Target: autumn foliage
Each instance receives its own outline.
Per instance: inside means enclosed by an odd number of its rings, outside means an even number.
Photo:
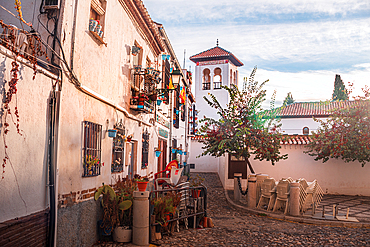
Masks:
[[[286,159],[288,155],[281,155],[279,150],[280,148],[280,141],[282,136],[278,131],[278,126],[274,120],[273,115],[274,111],[268,111],[269,115],[267,115],[266,111],[262,108],[262,104],[265,100],[266,92],[263,88],[267,81],[260,84],[254,81],[254,76],[256,71],[256,67],[252,72],[248,81],[245,77],[242,92],[234,84],[230,88],[222,85],[222,88],[228,91],[230,100],[226,107],[221,106],[217,99],[214,95],[209,94],[210,99],[204,97],[205,100],[211,107],[216,109],[220,119],[206,118],[199,121],[203,124],[200,131],[204,138],[200,141],[205,145],[203,146],[204,152],[200,155],[210,155],[218,157],[228,153],[238,158],[243,157],[246,161],[252,173],[255,173],[249,161],[250,156],[254,154],[254,159],[271,161],[272,165],[281,159]]]
[[[309,150],[305,152],[315,157],[315,160],[321,160],[325,162],[332,158],[340,158],[347,162],[358,161],[364,166],[366,162],[370,162],[370,97],[369,88],[365,87],[363,90],[366,96],[359,97],[355,97],[355,100],[350,107],[334,110],[327,120],[315,120],[321,123],[321,128],[312,135],[313,140],[309,145]]]

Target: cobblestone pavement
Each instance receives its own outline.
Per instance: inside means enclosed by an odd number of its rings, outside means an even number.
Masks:
[[[207,206],[208,217],[211,217],[215,226],[212,228],[182,230],[168,235],[163,235],[162,239],[155,242],[152,244],[163,246],[370,246],[370,229],[364,228],[359,228],[320,226],[284,221],[268,217],[263,214],[252,214],[232,206],[227,202],[223,188],[217,174],[213,173],[198,173],[205,178],[204,184],[207,186],[208,192],[208,208]],[[103,243],[97,246],[135,246],[131,244],[117,244],[109,242]]]

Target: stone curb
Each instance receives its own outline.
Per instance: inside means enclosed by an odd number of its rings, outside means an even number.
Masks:
[[[303,217],[292,216],[282,215],[256,209],[248,208],[244,206],[236,204],[228,195],[227,190],[224,190],[225,195],[226,199],[228,202],[230,204],[234,207],[238,208],[253,214],[263,214],[271,218],[281,220],[299,223],[316,225],[323,226],[341,227],[358,228],[366,228],[370,229],[370,223],[352,222],[337,221],[327,220],[315,219]]]

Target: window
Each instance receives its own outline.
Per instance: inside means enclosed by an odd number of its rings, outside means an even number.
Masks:
[[[202,87],[203,85],[202,89],[205,90],[210,90],[210,84],[211,86],[210,79],[210,70],[208,69],[204,69],[203,72],[203,83]]]
[[[141,71],[142,63],[143,49],[135,40],[134,45],[132,48],[132,58],[133,68],[139,67],[139,71]],[[143,79],[143,77],[142,76],[138,74],[134,74],[133,77],[133,79],[131,83],[132,95],[135,96],[136,96],[136,92],[139,92]]]
[[[124,145],[125,141],[124,140],[125,130],[122,128],[118,128],[116,137],[115,136],[113,140],[112,157],[111,173],[117,172],[121,172],[123,171],[124,163]]]
[[[104,29],[104,24],[106,5],[106,1],[104,0],[92,0],[91,2],[90,15],[89,30],[92,35],[98,40],[102,43],[104,43],[103,39]]]
[[[176,90],[173,90],[174,94],[174,98],[173,117],[173,125],[177,130],[179,127],[179,109],[179,87],[177,87]]]
[[[304,127],[303,130],[303,135],[309,135],[309,128],[308,127]]]
[[[147,128],[144,133],[143,131],[142,138],[142,164],[141,168],[143,169],[147,168],[148,164],[148,160],[149,142],[149,135]]]
[[[214,71],[214,76],[213,81],[214,85],[214,89],[221,89],[222,81],[221,69],[220,68],[216,68]]]
[[[186,116],[186,108],[185,104],[181,106],[181,119],[183,122],[187,119],[185,118]]]
[[[177,141],[178,140],[174,139],[172,141],[172,149],[176,149],[177,147]],[[171,156],[172,160],[176,160],[177,156],[177,152],[172,152],[172,150],[170,150],[171,152],[172,158]]]
[[[87,121],[83,121],[83,143],[82,149],[83,173],[83,177],[97,176],[100,175],[101,161],[101,149],[102,129],[102,125],[101,125]]]
[[[161,88],[164,89],[168,88],[170,79],[170,64],[168,60],[169,59],[167,59],[163,61],[162,70],[162,83]],[[169,94],[168,92],[164,92],[163,95],[164,99],[164,103],[169,104]]]

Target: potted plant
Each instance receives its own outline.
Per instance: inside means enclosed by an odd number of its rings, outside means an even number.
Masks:
[[[159,157],[162,151],[158,148],[155,148],[155,153],[156,157]]]
[[[137,186],[139,191],[145,191],[150,178],[152,178],[153,172],[148,173],[150,174],[143,176],[138,175],[140,174],[135,174],[134,176],[134,180]]]
[[[132,138],[132,135],[128,135],[126,138],[127,142],[131,142]]]
[[[150,203],[153,207],[153,214],[155,217],[155,222],[159,224],[160,227],[157,227],[157,231],[162,226],[167,226],[169,221],[177,211],[177,206],[179,205],[181,198],[181,194],[173,191],[174,192],[169,192],[164,196],[158,196],[152,199]]]
[[[94,199],[97,200],[99,199],[100,195],[102,195],[102,199],[101,204],[103,208],[103,219],[99,223],[99,227],[103,236],[107,236],[111,235],[112,231],[119,223],[119,211],[123,211],[131,208],[132,204],[132,200],[125,200],[116,194],[114,190],[111,186],[103,184],[95,193]]]
[[[99,158],[92,155],[86,155],[84,161],[84,166],[86,169],[87,176],[88,175],[93,175],[95,170],[98,169],[96,168],[101,166],[101,164]]]
[[[190,180],[190,185],[193,187],[199,187],[205,179],[203,178],[198,174],[194,177],[191,177]],[[197,198],[201,195],[200,194],[201,190],[199,189],[193,189],[192,192],[192,197]]]
[[[132,212],[132,207],[127,208],[129,209],[123,210],[118,210],[118,216],[119,224],[114,228],[113,235],[113,240],[117,242],[130,242],[132,234],[133,217]],[[116,189],[116,194],[119,202],[127,201],[128,200],[133,202],[133,193],[136,189],[136,183],[131,179],[126,176],[126,178],[120,179],[116,184],[114,188]]]
[[[112,138],[115,138],[117,134],[117,130],[115,129],[109,129],[108,132],[108,136]]]

